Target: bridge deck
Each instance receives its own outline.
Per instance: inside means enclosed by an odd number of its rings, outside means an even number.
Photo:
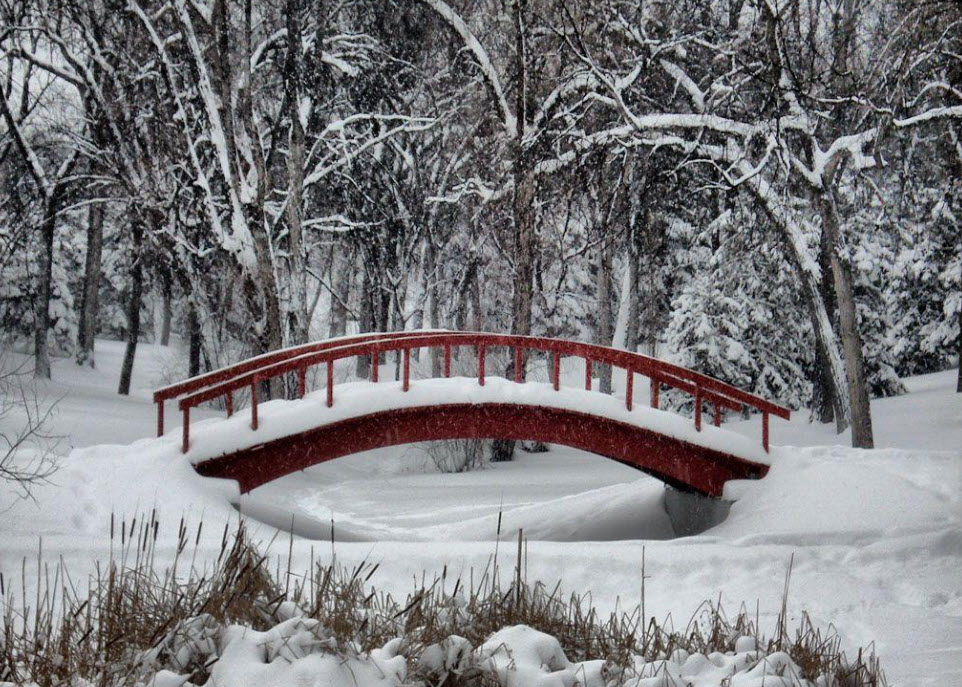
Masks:
[[[719,497],[723,476],[763,477],[771,457],[758,443],[722,427],[706,426],[698,432],[687,417],[637,404],[629,411],[621,398],[564,386],[559,393],[549,384],[530,382],[520,385],[502,378],[489,378],[483,387],[471,378],[420,379],[404,393],[401,382],[356,382],[337,385],[337,403],[328,408],[325,391],[307,394],[303,399],[270,401],[260,405],[258,429],[254,431],[245,412],[223,420],[209,420],[193,423],[188,457],[201,473],[239,479],[242,492],[298,468],[358,451],[424,439],[510,435],[503,438],[547,439],[590,450],[649,472],[670,483]],[[691,456],[691,469],[679,455]],[[724,464],[724,473],[712,474],[712,470]],[[366,424],[351,423],[362,417]],[[248,461],[242,469],[238,461]]]
[[[529,439],[580,448],[642,469],[677,487],[720,497],[726,480],[762,477],[767,471],[770,416],[790,418],[790,410],[766,399],[689,369],[633,352],[570,340],[480,332],[410,332],[363,334],[343,339],[315,342],[263,355],[155,391],[159,435],[163,434],[165,401],[175,399],[183,417],[181,449],[202,473],[237,479],[243,492],[298,469],[355,452],[413,442],[463,438]],[[762,422],[762,450],[739,435],[719,429],[725,411],[758,412]],[[596,364],[625,371],[625,394],[623,399],[593,391]],[[443,357],[443,378],[412,381],[411,361],[415,352],[429,350]],[[335,362],[369,356],[370,382],[335,384]],[[693,425],[685,418],[658,410],[662,388],[688,393],[693,403]],[[262,385],[285,376],[296,381],[297,401],[259,403]],[[222,398],[229,420],[215,424],[195,423],[191,443],[190,409]],[[451,379],[453,354],[467,347],[475,351],[476,377]],[[584,390],[561,385],[562,358],[579,360],[583,370]],[[510,353],[509,380],[489,376],[486,361],[491,350]],[[545,356],[551,385],[526,382],[530,356]],[[379,382],[379,361],[396,354],[401,382]],[[634,380],[638,374],[649,379],[650,409],[635,406]],[[323,395],[308,393],[308,374],[326,369]],[[235,394],[248,393],[250,413],[233,419]],[[710,408],[712,427],[703,426],[704,406]]]

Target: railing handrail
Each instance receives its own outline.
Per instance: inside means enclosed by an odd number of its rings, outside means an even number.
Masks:
[[[308,343],[263,354],[199,375],[154,390],[153,399],[155,403],[172,399],[192,391],[226,381],[238,375],[275,364],[294,357],[355,343],[360,343],[380,339],[394,339],[418,336],[446,330],[413,330],[409,332],[399,332],[389,333],[383,332],[352,335]]]
[[[234,375],[223,381],[203,387],[200,382],[211,380],[194,380],[199,390],[180,399],[179,407],[183,414],[182,451],[186,453],[189,446],[190,409],[208,400],[224,396],[229,417],[233,411],[233,391],[247,387],[251,390],[251,427],[258,429],[258,383],[296,371],[298,375],[298,393],[302,398],[306,390],[306,372],[312,366],[327,363],[327,406],[333,406],[333,367],[336,360],[363,355],[372,355],[371,381],[378,381],[378,360],[382,352],[403,352],[403,391],[409,390],[411,349],[442,348],[444,352],[444,377],[450,377],[451,352],[453,347],[474,346],[478,353],[478,382],[485,384],[485,354],[488,347],[508,347],[514,350],[515,382],[523,382],[523,359],[529,349],[553,354],[551,378],[555,390],[560,389],[560,361],[562,356],[574,356],[585,360],[586,389],[592,389],[592,367],[596,362],[627,370],[625,402],[628,410],[632,410],[634,374],[641,374],[652,379],[651,406],[657,408],[660,389],[663,384],[694,395],[694,421],[696,430],[701,431],[703,402],[714,405],[714,425],[719,425],[723,408],[739,410],[746,406],[762,411],[762,446],[769,451],[769,415],[790,419],[789,409],[705,375],[655,358],[632,352],[562,339],[476,332],[426,332],[384,333],[307,345],[308,352],[290,356],[298,349],[287,349],[271,364],[266,356],[233,366]],[[163,401],[158,404],[158,433],[163,429]]]
[[[304,344],[267,353],[165,386],[154,391],[153,400],[157,407],[157,433],[160,437],[164,432],[164,404],[168,400],[233,379],[240,375],[276,364],[292,358],[349,344],[389,338],[395,339],[422,335],[446,330],[413,330],[409,332],[391,333],[368,333],[347,336]]]
[[[435,332],[428,334],[420,333],[389,338],[373,338],[369,341],[352,343],[310,352],[255,369],[182,398],[178,406],[184,410],[204,402],[277,376],[345,358],[424,348],[447,348],[461,346],[501,346],[533,350],[578,357],[593,363],[607,364],[641,374],[661,383],[689,392],[701,390],[703,400],[738,410],[744,405],[786,419],[790,417],[789,409],[710,377],[683,367],[641,354],[597,345],[559,339],[478,332]]]

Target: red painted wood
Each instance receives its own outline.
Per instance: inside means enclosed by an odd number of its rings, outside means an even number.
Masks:
[[[766,452],[769,452],[769,414],[763,411],[762,416],[762,426],[763,434],[762,441],[763,447]]]
[[[444,378],[450,378],[451,374],[451,345],[444,345]]]
[[[234,392],[230,391],[225,394],[225,403],[227,415],[228,417],[232,417],[233,413],[233,393]]]
[[[703,400],[718,400],[729,406],[739,407],[744,404],[787,419],[790,415],[789,410],[731,386],[685,369],[634,353],[571,341],[481,333],[453,333],[447,333],[376,341],[370,345],[353,344],[302,356],[278,363],[201,390],[182,398],[178,404],[196,405],[222,394],[226,388],[236,388],[246,385],[254,374],[266,379],[285,374],[303,363],[309,366],[369,353],[369,347],[381,351],[400,351],[413,348],[459,345],[513,346],[521,340],[526,347],[553,353],[559,360],[561,355],[586,357],[622,368],[633,367],[636,371],[651,377],[657,377],[661,383],[694,394],[696,387],[700,388]]]
[[[306,366],[298,367],[298,398],[303,398],[305,394],[306,390],[306,373],[307,371]]]
[[[334,385],[333,378],[333,361],[328,361],[327,366],[327,396],[326,401],[327,407],[333,406],[333,389]]]
[[[695,423],[700,432],[703,400],[714,404],[717,412],[725,408],[740,410],[745,406],[761,411],[764,419],[763,444],[768,447],[768,414],[788,419],[791,411],[759,397],[690,370],[639,354],[584,343],[555,339],[471,332],[409,332],[395,335],[387,334],[369,335],[331,342],[323,342],[281,352],[279,361],[268,355],[158,391],[158,430],[163,431],[163,395],[187,386],[198,389],[179,400],[179,407],[184,410],[248,385],[252,388],[252,427],[257,425],[256,386],[258,382],[321,364],[327,364],[327,405],[333,405],[333,365],[336,360],[369,354],[376,361],[379,353],[394,351],[404,354],[405,366],[404,390],[410,387],[409,359],[411,349],[443,347],[445,356],[445,375],[450,376],[451,346],[478,346],[480,361],[489,346],[513,347],[518,361],[528,348],[552,354],[552,384],[557,391],[560,387],[560,361],[562,354],[586,359],[586,368],[595,361],[647,375],[652,379],[652,405],[658,408],[658,397],[661,383],[696,397]],[[211,379],[220,379],[229,370],[241,371],[233,377],[211,384]],[[520,369],[523,379],[523,365],[516,365],[516,380]],[[628,393],[625,404],[630,408],[633,401]],[[479,381],[483,383],[483,370],[479,370]],[[296,355],[292,354],[303,350],[308,352]]]
[[[585,388],[588,392],[592,390],[592,362],[590,358],[585,359]]]
[[[374,350],[371,355],[372,360],[371,369],[371,381],[374,383],[378,383],[379,379],[379,356],[378,351]]]
[[[717,403],[713,403],[713,420],[714,426],[719,427],[721,424],[721,419],[722,407]]]
[[[482,344],[480,344],[477,349],[478,363],[478,375],[479,385],[484,386],[485,380],[485,365],[486,347]]]
[[[660,382],[655,379],[651,379],[650,402],[650,406],[653,408],[658,409],[660,404],[659,398],[660,394]]]
[[[697,431],[701,431],[702,401],[701,388],[696,388],[695,398],[694,417],[695,428]]]
[[[633,404],[634,371],[630,369],[626,371],[626,407],[628,411],[632,410]]]
[[[196,467],[200,474],[238,480],[242,493],[289,473],[346,455],[375,448],[415,442],[472,438],[499,438],[536,441],[566,445],[610,458],[644,471],[678,488],[717,497],[721,496],[724,483],[731,479],[755,479],[766,475],[767,467],[620,422],[570,410],[510,404],[457,404],[409,408],[380,412],[325,425],[303,433],[268,442],[253,448],[201,462]]]
[[[514,346],[515,358],[514,381],[521,384],[524,380],[524,360],[523,356],[524,352],[524,348],[520,345]]]
[[[252,429],[256,431],[258,428],[258,384],[259,380],[255,377],[251,384],[251,414],[252,420],[251,425]]]
[[[410,387],[410,348],[405,348],[403,354],[403,391],[408,391]]]
[[[182,452],[186,453],[189,447],[189,431],[190,421],[189,419],[190,411],[189,407],[183,409],[182,414],[183,414],[182,437]]]
[[[393,333],[371,333],[311,343],[262,355],[158,389],[153,394],[154,403],[158,405],[158,436],[162,436],[164,429],[164,402],[238,377],[269,366],[310,353],[328,350],[350,344],[370,341],[416,337],[426,335],[425,331],[412,331]]]

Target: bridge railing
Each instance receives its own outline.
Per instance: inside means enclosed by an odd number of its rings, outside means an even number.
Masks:
[[[207,401],[223,397],[229,417],[233,412],[233,393],[239,390],[250,389],[251,428],[258,429],[258,384],[276,377],[292,373],[297,373],[299,398],[305,394],[307,372],[315,366],[326,365],[326,401],[328,408],[334,404],[334,362],[358,356],[371,356],[371,382],[378,382],[379,358],[385,353],[398,352],[402,354],[402,390],[407,391],[411,386],[410,367],[411,351],[417,349],[441,349],[443,356],[443,377],[451,377],[452,349],[469,345],[477,350],[477,380],[484,386],[486,374],[485,364],[488,348],[502,347],[514,350],[513,373],[515,382],[524,383],[527,352],[534,351],[551,354],[550,378],[555,391],[560,389],[561,357],[578,357],[585,361],[585,388],[591,391],[592,369],[595,364],[609,365],[626,371],[625,403],[628,410],[632,410],[634,375],[640,374],[651,379],[649,405],[658,409],[661,387],[676,388],[694,397],[694,423],[696,430],[701,431],[703,406],[706,402],[713,407],[713,423],[719,426],[723,409],[739,411],[747,407],[759,411],[762,417],[762,446],[769,451],[769,415],[787,419],[791,416],[789,409],[700,373],[641,354],[596,345],[557,339],[473,332],[413,332],[403,334],[387,334],[344,340],[309,345],[317,348],[275,360],[266,355],[206,376],[218,375],[217,382],[204,384],[194,383],[197,390],[180,399],[178,406],[183,415],[182,451],[186,453],[189,447],[190,409]],[[234,371],[224,378],[226,370]]]
[[[395,333],[370,333],[325,340],[288,348],[262,355],[163,387],[154,392],[153,399],[157,407],[157,436],[163,435],[165,422],[165,402],[236,378],[241,375],[257,370],[266,368],[281,362],[309,354],[356,343],[362,343],[384,339],[393,339],[420,336],[435,333],[441,330],[414,330],[414,331]]]

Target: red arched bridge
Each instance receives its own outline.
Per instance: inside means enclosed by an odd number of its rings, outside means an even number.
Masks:
[[[588,451],[640,469],[679,489],[720,498],[726,480],[755,479],[766,475],[770,416],[789,419],[789,409],[697,372],[641,354],[567,340],[475,332],[416,331],[412,332],[367,334],[312,343],[261,356],[157,390],[153,395],[158,411],[158,437],[164,433],[165,401],[175,399],[182,416],[182,451],[189,456],[200,474],[237,480],[242,493],[289,473],[339,457],[371,449],[424,441],[476,438],[526,440],[560,444]],[[228,417],[234,415],[235,394],[249,395],[249,422],[239,419],[204,424],[191,442],[191,408],[222,398]],[[719,428],[725,411],[758,411],[762,425],[761,447],[741,435]],[[438,350],[443,378],[411,380],[411,352],[422,349]],[[371,357],[370,380],[335,385],[335,362],[360,356]],[[297,400],[265,404],[258,397],[262,383],[283,376],[297,380]],[[602,364],[625,371],[623,398],[593,391],[593,371]],[[693,420],[658,409],[662,389],[678,389],[694,400]],[[525,369],[529,355],[545,354],[550,380],[548,384],[525,381]],[[584,386],[561,386],[562,358],[580,358],[584,371]],[[473,349],[471,378],[451,378],[452,353],[462,348]],[[487,375],[491,350],[509,353],[509,378]],[[398,379],[379,385],[379,363],[393,353],[399,361]],[[650,379],[648,409],[635,403],[634,384],[637,374]],[[321,390],[309,391],[307,381],[321,371]],[[704,412],[710,412],[713,427],[703,428]]]

